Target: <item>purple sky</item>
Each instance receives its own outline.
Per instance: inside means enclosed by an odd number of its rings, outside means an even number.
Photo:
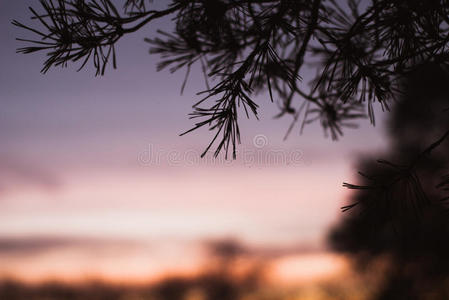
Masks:
[[[261,121],[241,119],[242,138],[241,153],[237,162],[224,164],[211,161],[210,157],[201,161],[197,155],[207,144],[211,135],[205,129],[182,137],[177,136],[194,124],[186,117],[197,97],[195,93],[205,88],[199,71],[193,72],[183,96],[179,94],[184,73],[171,74],[167,71],[156,73],[157,56],[148,54],[148,46],[142,38],[154,35],[155,29],[170,29],[170,19],[156,22],[121,40],[117,46],[118,70],[107,70],[105,77],[95,77],[91,67],[76,73],[76,66],[52,69],[45,75],[39,73],[45,56],[41,53],[29,55],[15,54],[15,48],[23,46],[15,37],[26,37],[28,33],[11,26],[12,18],[30,24],[28,4],[38,5],[37,1],[3,1],[0,7],[0,105],[0,237],[24,237],[67,236],[120,239],[197,241],[202,239],[232,236],[255,243],[294,244],[321,241],[327,228],[334,222],[345,195],[341,182],[352,178],[356,171],[351,169],[358,153],[375,151],[385,146],[380,127],[372,128],[366,120],[358,130],[347,130],[344,138],[337,143],[324,138],[320,126],[311,125],[301,137],[297,127],[286,142],[282,139],[292,119],[272,120],[278,109],[265,94],[257,96]],[[281,153],[286,161],[270,164],[258,163],[258,159],[268,157],[274,153]],[[261,148],[254,147],[254,137],[262,134],[268,144]],[[160,158],[157,163],[147,160],[149,151]],[[299,153],[301,158],[287,165],[286,160]],[[11,254],[2,252],[0,243],[0,258]]]

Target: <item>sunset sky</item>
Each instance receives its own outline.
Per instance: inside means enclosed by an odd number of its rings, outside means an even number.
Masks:
[[[386,147],[381,127],[372,127],[366,120],[358,130],[348,130],[338,143],[325,139],[319,125],[310,125],[300,137],[297,126],[287,140],[282,141],[292,118],[272,119],[278,109],[265,94],[257,95],[260,107],[260,121],[241,119],[242,143],[237,161],[214,160],[211,154],[200,160],[199,155],[211,139],[211,133],[204,130],[180,137],[181,133],[194,124],[187,116],[198,97],[195,93],[205,89],[201,74],[195,69],[182,96],[180,90],[184,73],[156,72],[157,56],[148,54],[149,45],[142,41],[144,37],[154,36],[156,29],[170,29],[170,18],[156,22],[131,36],[124,37],[118,44],[118,70],[109,69],[104,77],[95,77],[92,67],[76,73],[76,65],[64,69],[52,69],[44,76],[40,72],[44,58],[43,54],[23,55],[15,53],[16,48],[23,46],[15,37],[27,37],[27,33],[12,26],[10,21],[14,18],[30,25],[28,5],[38,5],[37,1],[0,1],[0,104],[0,276],[12,276],[28,280],[42,280],[48,278],[68,279],[101,276],[106,278],[143,280],[177,272],[192,272],[201,262],[203,243],[211,239],[234,238],[256,249],[273,249],[279,252],[277,270],[286,275],[284,257],[295,259],[299,278],[304,269],[320,271],[340,264],[325,248],[325,232],[341,215],[339,209],[348,194],[341,186],[342,182],[354,179],[357,172],[353,167],[359,154],[376,152]],[[304,69],[303,77],[307,77],[308,69]]]

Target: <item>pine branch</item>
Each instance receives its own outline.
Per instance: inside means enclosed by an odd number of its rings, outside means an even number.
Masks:
[[[42,13],[30,8],[35,26],[29,26],[14,19],[13,23],[36,37],[17,39],[31,45],[16,49],[20,53],[44,52],[48,56],[41,71],[45,74],[51,68],[79,61],[79,71],[90,62],[94,67],[97,75],[103,75],[108,65],[116,66],[115,44],[125,35],[136,32],[157,19],[173,15],[174,31],[170,33],[158,31],[158,36],[145,39],[151,46],[150,53],[161,55],[158,71],[168,67],[172,73],[183,69],[186,75],[181,87],[183,91],[193,65],[200,62],[206,85],[213,80],[221,82],[212,88],[207,87],[207,93],[219,98],[208,108],[194,112],[194,116],[214,120],[193,128],[219,122],[211,127],[222,133],[225,140],[218,148],[226,150],[225,144],[238,142],[238,106],[231,105],[240,101],[245,112],[256,110],[257,104],[252,100],[257,92],[266,91],[271,101],[279,106],[280,112],[276,117],[290,115],[293,119],[286,136],[290,134],[298,122],[301,134],[304,127],[313,122],[320,122],[326,135],[335,140],[343,135],[343,128],[355,128],[356,122],[367,115],[374,126],[375,122],[374,104],[379,103],[383,110],[389,110],[391,101],[401,92],[400,81],[419,63],[431,61],[441,66],[449,66],[448,44],[449,40],[449,7],[445,0],[428,2],[420,1],[399,1],[375,0],[364,11],[360,11],[360,1],[248,0],[172,0],[164,10],[151,10],[151,0],[126,0],[120,9],[110,0],[40,0]],[[317,76],[307,84],[300,81],[303,65],[307,62],[317,66]],[[241,65],[247,65],[242,72]],[[233,76],[237,72],[240,78]]]

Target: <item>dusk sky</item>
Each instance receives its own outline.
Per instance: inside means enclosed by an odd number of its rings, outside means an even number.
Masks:
[[[117,47],[118,70],[108,69],[104,77],[95,77],[92,66],[76,73],[77,65],[53,69],[44,75],[40,73],[45,56],[41,53],[29,55],[15,54],[16,48],[23,46],[15,37],[28,37],[28,33],[11,25],[12,18],[30,25],[28,5],[37,5],[37,1],[0,1],[0,103],[0,276],[16,276],[30,281],[54,277],[80,278],[84,276],[103,276],[114,279],[133,278],[141,280],[166,273],[193,270],[198,263],[202,242],[212,239],[234,238],[259,249],[290,249],[285,253],[297,257],[314,255],[315,269],[328,268],[332,261],[324,246],[324,239],[328,228],[341,216],[340,209],[348,192],[342,188],[342,182],[354,179],[358,171],[353,166],[360,154],[381,151],[386,145],[381,126],[372,127],[366,119],[357,130],[347,129],[342,139],[336,142],[324,137],[321,127],[317,124],[307,127],[301,136],[297,125],[287,140],[283,140],[292,118],[273,119],[279,110],[266,94],[257,95],[257,101],[260,106],[260,120],[241,118],[242,145],[238,146],[239,155],[236,161],[213,160],[211,153],[201,160],[199,156],[213,135],[205,129],[180,137],[179,134],[195,124],[187,117],[198,98],[196,93],[205,89],[202,74],[195,67],[182,96],[180,90],[185,73],[155,72],[159,57],[148,53],[149,46],[142,38],[154,36],[156,29],[170,30],[170,18],[155,22],[120,41]],[[303,69],[302,77],[315,70]],[[379,110],[379,125],[384,117]]]

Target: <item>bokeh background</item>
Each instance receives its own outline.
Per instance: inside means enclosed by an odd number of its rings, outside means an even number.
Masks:
[[[29,293],[57,290],[62,300],[75,293],[123,295],[139,297],[161,295],[167,299],[179,299],[169,291],[188,291],[188,296],[196,299],[210,289],[235,298],[233,293],[260,293],[260,281],[264,295],[281,299],[299,295],[300,299],[336,296],[341,289],[356,300],[356,281],[345,257],[332,253],[326,245],[327,231],[343,216],[339,209],[348,197],[348,192],[342,188],[342,182],[351,180],[357,173],[354,164],[358,155],[378,152],[387,147],[382,128],[384,113],[378,112],[379,126],[373,128],[367,120],[356,130],[348,130],[340,141],[334,142],[324,136],[319,124],[309,125],[301,136],[297,127],[286,141],[282,140],[292,119],[274,119],[278,109],[264,93],[257,96],[261,116],[260,121],[241,119],[242,142],[237,160],[228,162],[222,157],[215,159],[210,153],[203,159],[198,158],[212,134],[206,130],[179,137],[194,124],[187,118],[198,92],[206,88],[199,68],[193,70],[183,95],[179,93],[185,73],[156,72],[157,57],[148,53],[149,46],[142,38],[154,36],[157,29],[171,30],[170,18],[159,20],[120,41],[117,46],[118,70],[108,69],[104,77],[95,77],[91,67],[76,73],[76,66],[52,70],[43,76],[39,71],[45,58],[43,54],[21,55],[14,51],[23,45],[16,37],[27,37],[27,33],[11,25],[12,18],[30,24],[28,5],[38,5],[37,1],[2,1],[0,5],[0,227],[0,275],[3,291]],[[305,68],[302,75],[305,79],[314,70]]]

